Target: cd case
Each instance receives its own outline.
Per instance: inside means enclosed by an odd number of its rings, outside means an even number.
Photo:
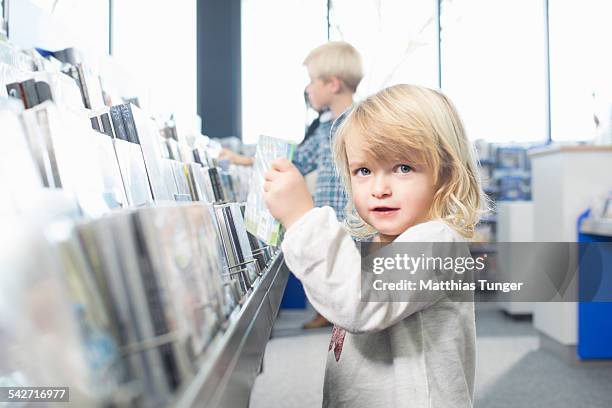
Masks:
[[[38,169],[29,149],[23,128],[16,114],[7,110],[0,112],[0,127],[3,131],[3,141],[0,145],[0,184],[3,188],[0,192],[0,216],[4,213],[12,213],[23,204],[27,204],[32,198],[31,191],[42,189],[43,183]]]
[[[265,203],[263,187],[265,179],[265,174],[270,170],[272,161],[281,158],[285,158],[292,160],[295,149],[295,145],[285,141],[268,136],[262,135],[259,139],[256,151],[253,173],[251,177],[251,189],[247,198],[245,217],[246,226],[248,231],[257,236],[263,241],[269,245],[277,246],[280,240],[281,225],[269,212]]]
[[[153,199],[141,150],[139,145],[123,140],[116,138],[113,142],[128,202],[130,206],[138,206],[151,203]]]

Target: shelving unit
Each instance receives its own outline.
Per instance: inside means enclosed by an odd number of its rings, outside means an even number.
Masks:
[[[121,93],[115,81],[122,74],[111,59],[107,62],[112,73],[105,84],[92,60],[60,61],[60,50],[52,61],[32,50],[22,51],[9,42],[3,42],[0,55],[13,76],[1,78],[0,89],[26,89],[22,82],[47,83],[52,98],[43,100],[39,93],[11,92],[21,109],[14,112],[3,107],[2,128],[30,162],[14,162],[21,179],[9,184],[16,198],[6,209],[6,213],[25,220],[40,197],[57,193],[67,200],[66,206],[42,206],[45,216],[36,215],[36,238],[55,263],[42,273],[68,294],[53,293],[53,299],[42,300],[41,313],[48,311],[47,305],[67,306],[60,314],[83,331],[52,332],[66,348],[55,352],[50,361],[34,360],[37,366],[50,369],[49,379],[57,380],[61,372],[70,371],[71,401],[80,406],[110,406],[247,407],[255,378],[262,368],[263,357],[289,276],[282,253],[246,232],[243,207],[249,187],[250,170],[222,165],[216,158],[221,146],[201,134],[188,134],[152,117],[145,107],[139,108],[137,95]],[[31,16],[32,25],[21,25],[21,34],[28,34],[31,26],[45,26],[50,43],[67,35],[61,24],[29,1],[21,4],[21,16]],[[32,271],[29,257],[12,258],[8,269]],[[102,319],[87,321],[64,311],[78,308]],[[48,224],[67,218],[61,233],[47,235]],[[108,343],[107,353],[91,353],[100,338]],[[6,367],[0,364],[0,377],[21,370],[7,362]],[[71,358],[79,359],[80,368],[69,371]],[[69,288],[88,286],[83,296]],[[27,185],[24,169],[28,166],[33,176]],[[86,68],[96,73],[91,82],[85,77]],[[215,212],[215,207],[228,207],[228,214]],[[84,96],[98,95],[96,106]],[[96,333],[97,339],[86,338],[80,333]],[[35,381],[36,375],[24,375],[25,381]],[[20,156],[2,151],[3,158]],[[83,378],[83,390],[73,385]],[[95,365],[87,359],[98,358]]]
[[[580,232],[584,234],[595,235],[599,236],[612,237],[612,220],[602,219],[585,219],[582,223],[580,230]]]
[[[227,329],[210,344],[206,353],[201,357],[200,366],[197,374],[178,395],[175,406],[183,408],[192,407],[244,407],[248,406],[252,386],[261,367],[266,344],[269,338],[278,311],[289,273],[284,261],[283,254],[279,252],[266,270],[255,284],[253,291],[244,304],[229,317]]]

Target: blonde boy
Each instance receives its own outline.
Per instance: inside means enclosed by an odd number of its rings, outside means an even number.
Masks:
[[[361,57],[355,48],[346,42],[329,42],[316,48],[309,53],[303,63],[307,70],[310,80],[306,90],[310,104],[316,110],[320,112],[328,108],[331,113],[331,119],[325,122],[321,122],[313,135],[298,146],[293,162],[303,176],[317,170],[314,196],[314,206],[319,207],[329,206],[334,210],[338,220],[342,220],[347,202],[346,194],[333,162],[331,147],[333,135],[332,124],[345,111],[352,106],[354,94],[363,76]],[[329,324],[325,318],[318,314],[313,320],[305,324],[303,328],[312,328],[321,327]],[[336,121],[335,128],[342,122],[341,118]]]
[[[322,120],[312,135],[304,140],[298,147],[292,161],[303,176],[317,171],[314,193],[314,206],[319,207],[329,206],[334,210],[338,220],[344,219],[344,212],[347,202],[346,194],[333,162],[331,148],[333,133],[343,120],[342,113],[352,106],[354,94],[363,76],[361,56],[353,46],[345,42],[338,41],[325,43],[311,51],[302,63],[307,69],[310,80],[306,92],[312,108],[319,112],[329,110],[332,116],[325,121]],[[224,150],[221,156],[236,164],[252,166],[253,158],[236,154],[228,150]],[[326,319],[319,314],[312,320],[305,324],[303,328],[315,328],[329,325]]]

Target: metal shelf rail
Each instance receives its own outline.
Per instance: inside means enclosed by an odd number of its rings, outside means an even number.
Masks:
[[[262,275],[254,285],[252,292],[243,305],[230,316],[226,330],[215,338],[200,359],[198,372],[178,395],[174,405],[181,408],[192,407],[248,407],[252,387],[262,365],[264,351],[272,329],[289,275],[282,252],[278,252]]]

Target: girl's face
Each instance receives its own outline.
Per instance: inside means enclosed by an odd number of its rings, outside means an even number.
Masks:
[[[350,142],[346,143],[346,149],[350,174],[353,202],[360,217],[379,232],[379,239],[383,242],[389,242],[411,227],[428,220],[428,215],[433,199],[435,191],[432,172],[422,166],[415,166],[407,162],[382,162],[374,159],[365,154],[363,137],[357,135],[351,135]]]

